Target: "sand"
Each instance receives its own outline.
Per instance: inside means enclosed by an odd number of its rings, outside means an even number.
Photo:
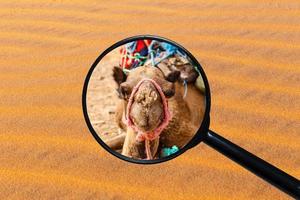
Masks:
[[[88,84],[88,88],[86,94],[86,103],[88,116],[93,128],[101,139],[104,141],[120,134],[123,133],[119,128],[116,122],[115,117],[116,108],[121,99],[118,98],[118,94],[116,90],[117,86],[113,78],[113,67],[119,65],[120,58],[119,49],[117,48],[106,55],[98,64],[93,71]]]
[[[198,199],[289,199],[288,196],[205,145],[201,144],[175,159],[166,163],[150,166],[131,164],[117,159],[99,146],[90,133],[84,121],[81,105],[82,88],[85,77],[90,67],[100,53],[115,42],[129,36],[141,34],[156,34],[176,41],[189,49],[201,63],[210,81],[212,96],[211,128],[236,143],[300,179],[300,139],[299,135],[300,125],[300,78],[300,18],[299,1],[278,2],[268,1],[251,1],[241,0],[238,4],[233,0],[209,1],[165,1],[147,0],[142,4],[138,1],[107,2],[69,1],[27,1],[0,2],[0,96],[0,199]]]

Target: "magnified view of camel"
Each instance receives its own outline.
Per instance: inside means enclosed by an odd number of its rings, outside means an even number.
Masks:
[[[118,63],[120,57],[117,50],[108,54],[108,59],[103,59],[95,69],[89,84],[90,90],[87,94],[88,113],[91,113],[91,121],[101,139],[113,150],[133,159],[158,159],[169,155],[177,151],[183,147],[193,138],[200,126],[204,115],[205,107],[204,88],[202,78],[194,67],[187,59],[177,55],[170,56],[157,64],[153,65],[149,62],[125,71]],[[108,103],[110,109],[107,111],[105,107]],[[109,113],[104,116],[105,111]],[[112,90],[108,92],[108,87]],[[108,95],[108,99],[104,97]],[[96,97],[99,101],[95,101]]]

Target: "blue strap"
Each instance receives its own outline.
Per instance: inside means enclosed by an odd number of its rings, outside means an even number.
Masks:
[[[187,95],[187,91],[188,89],[187,85],[187,81],[185,80],[183,81],[184,89],[184,93],[183,97],[184,99]]]

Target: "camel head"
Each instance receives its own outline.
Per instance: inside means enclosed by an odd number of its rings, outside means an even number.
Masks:
[[[148,66],[144,66],[131,69],[127,76],[120,67],[114,67],[113,72],[113,76],[118,86],[117,90],[120,98],[124,100],[127,107],[130,106],[127,110],[127,114],[130,118],[133,124],[140,130],[146,132],[150,132],[157,128],[162,122],[165,116],[165,107],[164,101],[166,101],[166,98],[171,98],[175,93],[175,87],[174,82],[179,78],[180,72],[176,71],[172,74],[168,74],[168,77],[165,77],[163,71],[156,67]]]

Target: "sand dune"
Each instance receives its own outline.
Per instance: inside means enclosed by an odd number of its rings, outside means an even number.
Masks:
[[[296,1],[281,2],[241,0],[238,4],[232,0],[210,1],[171,1],[163,2],[154,0],[113,2],[83,1],[42,2],[26,0],[18,1],[0,2],[0,131],[0,199],[255,199],[290,199],[287,195],[278,190],[203,144],[197,146],[176,159],[159,165],[145,166],[130,164],[115,158],[99,146],[90,134],[83,117],[81,106],[81,96],[84,79],[91,65],[102,51],[115,42],[129,36],[143,34],[153,34],[162,36],[178,42],[190,50],[201,63],[210,81],[212,96],[211,128],[238,144],[295,176],[300,178],[300,140],[299,136],[300,124],[300,79],[300,3]]]

